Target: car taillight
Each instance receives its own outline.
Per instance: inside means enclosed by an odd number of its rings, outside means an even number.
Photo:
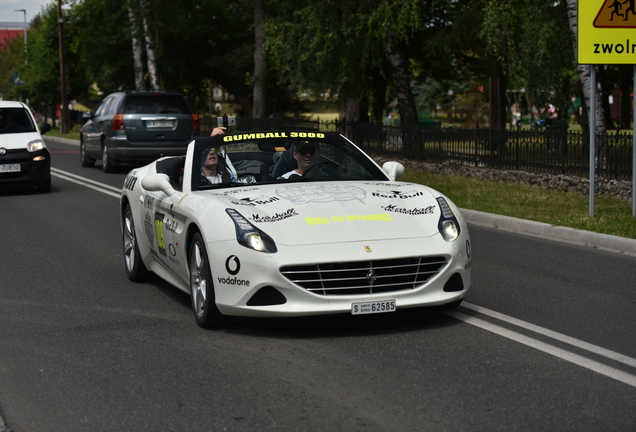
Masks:
[[[199,131],[200,129],[200,123],[199,116],[195,114],[193,114],[193,124],[192,126],[193,130]]]
[[[113,119],[112,126],[112,130],[124,130],[125,128],[124,123],[124,119],[123,114],[116,114]]]

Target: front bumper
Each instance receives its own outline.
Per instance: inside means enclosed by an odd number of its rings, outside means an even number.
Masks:
[[[8,149],[4,155],[0,156],[0,165],[20,164],[20,172],[0,172],[0,185],[36,185],[45,184],[50,181],[50,168],[51,160],[49,152],[47,148],[33,152],[30,152],[25,149]]]
[[[470,239],[466,233],[454,242],[448,244],[439,235],[426,239],[403,239],[352,243],[286,247],[278,244],[278,252],[274,254],[264,254],[246,249],[237,253],[235,242],[208,244],[208,250],[211,255],[212,269],[217,306],[223,315],[262,317],[269,316],[296,316],[341,313],[351,313],[352,303],[394,299],[398,308],[442,305],[462,299],[471,285]],[[280,273],[280,268],[284,266],[323,263],[336,263],[391,259],[398,257],[420,257],[425,256],[444,256],[447,262],[440,271],[424,283],[410,289],[374,294],[336,295],[324,295],[312,292],[292,282]],[[271,297],[272,287],[282,295],[274,298],[284,298],[284,303],[267,305],[254,305],[254,297],[265,292]],[[462,282],[457,285],[458,275]],[[237,265],[240,261],[240,268],[237,273]]]
[[[107,145],[109,150],[109,154],[113,159],[118,160],[153,161],[161,157],[168,156],[181,156],[186,154],[187,147],[191,140],[186,141],[136,142],[131,142],[125,137],[114,137],[105,139],[105,145]]]

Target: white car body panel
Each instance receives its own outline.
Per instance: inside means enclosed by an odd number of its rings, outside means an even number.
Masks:
[[[28,143],[36,140],[40,140],[44,143],[41,136],[40,132],[31,132],[33,133],[12,134],[8,134],[4,135],[0,134],[0,148],[4,148],[8,150],[17,149],[25,149]]]

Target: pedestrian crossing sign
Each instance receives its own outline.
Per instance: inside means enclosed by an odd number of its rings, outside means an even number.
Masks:
[[[579,64],[636,64],[636,0],[578,0],[578,29],[577,52]]]

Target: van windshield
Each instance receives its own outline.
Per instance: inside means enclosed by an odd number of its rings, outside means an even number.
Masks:
[[[0,108],[0,134],[26,133],[35,132],[37,131],[36,126],[33,122],[29,113],[23,108]]]

